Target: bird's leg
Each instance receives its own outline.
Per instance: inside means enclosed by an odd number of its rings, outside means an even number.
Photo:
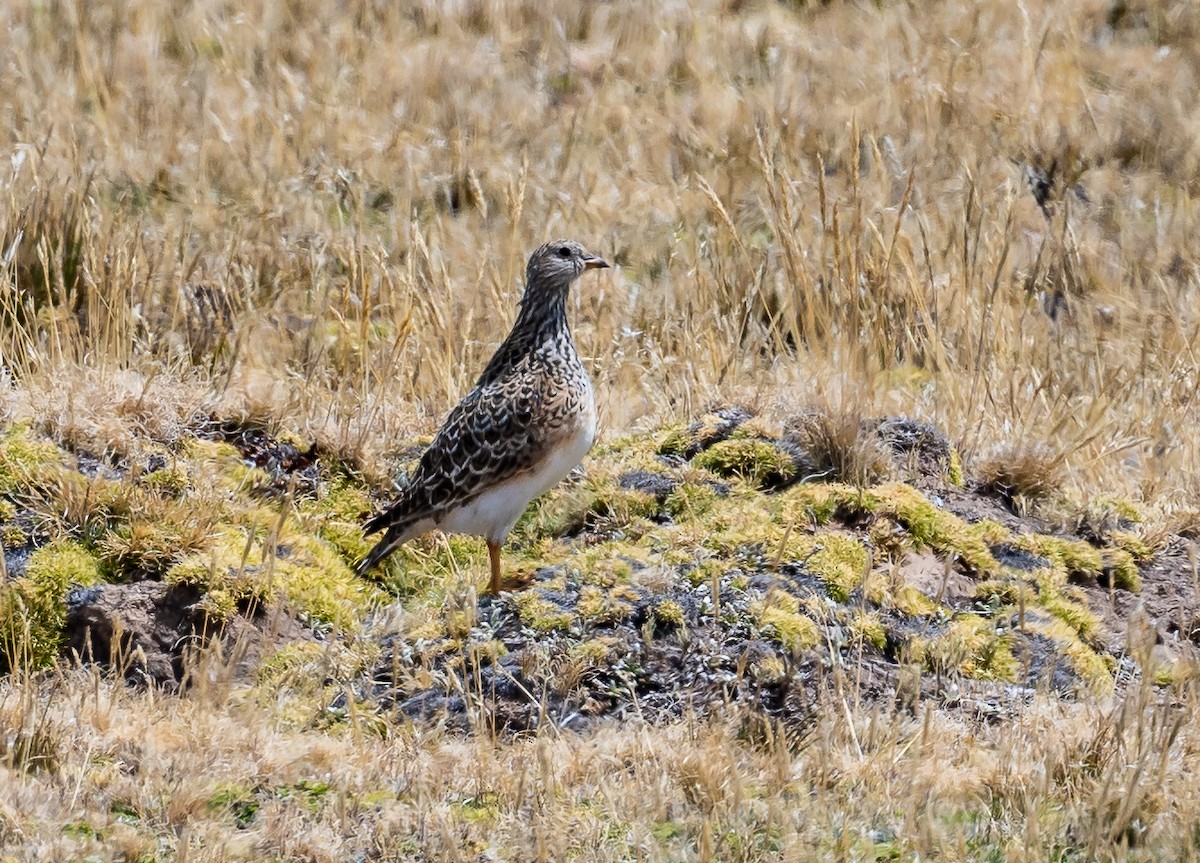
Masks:
[[[487,543],[490,561],[490,574],[489,593],[496,596],[500,591],[500,561],[501,543],[493,541],[489,539]]]

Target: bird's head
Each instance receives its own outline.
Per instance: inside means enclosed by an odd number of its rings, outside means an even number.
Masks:
[[[579,243],[569,240],[556,240],[540,247],[529,258],[526,274],[527,285],[566,288],[580,275],[588,269],[606,268],[610,265],[602,258],[585,250]]]

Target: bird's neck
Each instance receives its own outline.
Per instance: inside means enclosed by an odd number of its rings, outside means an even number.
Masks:
[[[518,315],[513,327],[511,338],[517,337],[524,343],[537,343],[544,339],[558,336],[565,332],[569,334],[566,310],[567,288],[562,289],[538,290],[527,289],[521,301]]]
[[[570,343],[573,351],[573,342],[570,332],[566,312],[567,289],[553,292],[534,292],[527,289],[522,299],[518,316],[509,335],[499,347],[477,382],[477,386],[484,384],[504,374],[528,354],[547,342]]]

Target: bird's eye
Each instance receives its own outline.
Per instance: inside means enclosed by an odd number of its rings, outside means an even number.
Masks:
[[[564,246],[559,248],[557,252],[559,256],[563,258],[567,258],[571,257],[571,251],[568,247]]]

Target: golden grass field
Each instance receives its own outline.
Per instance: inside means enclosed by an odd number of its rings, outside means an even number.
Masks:
[[[750,406],[770,425],[809,409],[831,418],[832,438],[869,416],[908,415],[944,430],[973,482],[1008,489],[1016,515],[1057,514],[1102,496],[1137,508],[1150,550],[1187,560],[1200,528],[1200,303],[1200,6],[1188,0],[861,2],[490,0],[254,3],[53,0],[0,5],[0,354],[6,424],[66,452],[118,466],[187,452],[191,491],[172,504],[131,491],[136,477],[73,484],[0,458],[0,493],[31,512],[34,543],[67,538],[100,558],[151,560],[131,526],[172,519],[171,551],[208,550],[229,506],[247,520],[262,514],[215,479],[207,486],[196,434],[222,421],[313,444],[375,495],[471,383],[514,317],[527,252],[553,236],[575,237],[615,266],[581,281],[570,302],[575,335],[596,384],[604,442],[638,438],[724,402]],[[47,669],[16,663],[0,681],[0,860],[171,861],[1193,860],[1200,856],[1200,702],[1191,677],[1193,632],[1178,632],[1171,679],[1152,673],[1146,637],[1131,623],[1116,686],[1070,697],[1045,690],[984,721],[934,701],[909,708],[849,696],[834,673],[809,724],[749,734],[740,714],[606,722],[587,732],[465,733],[440,723],[404,722],[353,698],[338,721],[313,722],[291,693],[273,697],[218,652],[203,656],[181,695],[66,659]],[[454,587],[404,584],[409,618],[484,576],[483,557],[431,540],[405,560],[441,565]]]

